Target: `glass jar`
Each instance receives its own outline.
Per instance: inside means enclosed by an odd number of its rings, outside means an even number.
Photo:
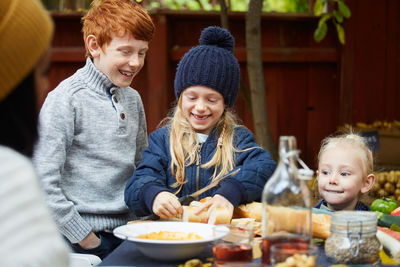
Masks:
[[[311,225],[311,193],[308,186],[308,182],[314,173],[298,158],[299,152],[297,149],[296,138],[293,136],[280,136],[279,151],[280,159],[276,170],[266,184],[263,191],[262,198],[262,207],[263,211],[262,222],[262,260],[263,264],[271,264],[270,257],[270,246],[279,243],[284,243],[288,245],[299,243],[310,243],[312,238]],[[297,168],[297,163],[303,164],[303,169]]]
[[[380,242],[376,236],[377,228],[377,217],[375,212],[361,211],[339,211],[334,213],[333,214],[331,220],[331,235],[325,242],[325,252],[330,262],[344,264],[364,264],[373,263],[379,258]]]

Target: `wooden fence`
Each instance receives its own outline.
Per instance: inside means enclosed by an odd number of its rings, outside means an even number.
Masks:
[[[400,1],[392,0],[381,0],[378,6],[374,0],[351,0],[346,2],[352,10],[352,18],[345,23],[346,35],[346,46],[341,46],[337,40],[334,28],[330,28],[327,36],[320,44],[313,41],[313,33],[318,20],[311,15],[264,15],[262,21],[262,56],[266,89],[266,99],[270,126],[275,142],[282,135],[293,135],[297,137],[302,158],[315,169],[315,158],[322,138],[334,132],[341,124],[361,121],[369,123],[375,120],[400,120]],[[177,63],[186,51],[197,44],[201,30],[210,25],[219,25],[219,13],[186,13],[164,12],[152,15],[156,26],[156,34],[151,43],[145,66],[135,79],[132,86],[141,94],[145,107],[149,132],[154,131],[161,119],[165,117],[174,100],[173,81]],[[84,64],[84,52],[80,21],[81,13],[52,13],[57,27],[53,43],[53,65],[50,75],[52,88]],[[239,61],[244,82],[248,84],[246,65],[244,14],[234,13],[229,16],[230,30],[236,41],[235,54]],[[247,127],[254,130],[251,114],[243,99],[243,95],[239,95],[235,108]]]

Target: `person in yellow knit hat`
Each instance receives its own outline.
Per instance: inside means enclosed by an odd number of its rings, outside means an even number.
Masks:
[[[38,179],[30,159],[37,136],[37,123],[39,99],[40,92],[48,87],[47,72],[50,60],[50,52],[49,48],[53,33],[53,22],[39,0],[0,0],[0,121],[1,125],[0,140],[0,266],[58,266],[63,267],[68,265],[70,250],[59,233],[57,228],[45,203],[43,193],[40,187]]]

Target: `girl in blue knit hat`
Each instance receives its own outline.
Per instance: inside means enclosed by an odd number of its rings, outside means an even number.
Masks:
[[[233,54],[234,39],[228,31],[219,27],[208,27],[202,31],[199,46],[193,48],[185,54],[178,66],[174,84],[177,103],[170,116],[163,121],[164,126],[150,134],[148,147],[143,153],[143,160],[127,183],[125,191],[125,202],[137,216],[155,214],[164,219],[180,215],[183,210],[178,198],[192,193],[206,186],[216,179],[236,169],[241,168],[238,173],[221,181],[218,186],[203,193],[199,198],[211,197],[197,209],[197,213],[208,209],[208,217],[212,209],[224,206],[232,217],[234,207],[240,204],[259,200],[265,183],[274,171],[276,165],[268,152],[258,146],[252,133],[243,126],[239,125],[236,117],[230,108],[234,105],[239,89],[239,65]]]

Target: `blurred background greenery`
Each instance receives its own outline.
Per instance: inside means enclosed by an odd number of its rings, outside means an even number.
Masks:
[[[141,4],[149,10],[159,9],[180,10],[205,11],[220,11],[221,8],[218,0],[137,0],[135,1]],[[310,8],[309,0],[263,0],[263,12],[309,12]],[[88,9],[92,0],[42,0],[42,1],[49,11],[84,11]],[[227,6],[230,11],[234,11],[243,12],[247,11],[249,0],[225,0]]]

